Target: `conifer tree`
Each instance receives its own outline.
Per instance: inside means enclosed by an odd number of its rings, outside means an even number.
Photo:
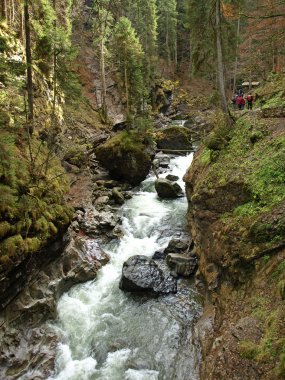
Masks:
[[[112,55],[113,61],[117,67],[117,71],[119,76],[119,79],[125,94],[126,108],[128,113],[132,113],[140,110],[143,100],[147,94],[146,88],[144,83],[143,70],[144,53],[142,47],[135,31],[129,19],[125,17],[121,17],[115,27],[113,32],[112,47]]]
[[[156,0],[137,0],[137,1],[129,3],[127,14],[132,22],[133,26],[137,32],[140,41],[145,53],[145,78],[146,82],[150,83],[153,78],[154,73],[157,54],[157,9]]]
[[[103,121],[106,121],[108,117],[108,113],[106,100],[107,96],[106,77],[106,70],[107,60],[109,53],[107,48],[107,44],[109,39],[111,35],[113,22],[113,16],[111,12],[111,1],[107,0],[95,0],[93,5],[94,11],[93,32],[94,30],[94,44],[97,49],[99,53],[100,67],[100,79],[101,87],[100,91],[101,95],[101,106],[102,112],[101,114]]]
[[[177,64],[177,0],[157,0],[158,8],[158,29],[159,35],[160,51],[162,55],[167,59],[169,67],[172,63]]]

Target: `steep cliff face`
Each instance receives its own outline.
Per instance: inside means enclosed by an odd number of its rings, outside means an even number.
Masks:
[[[189,205],[188,219],[199,257],[199,274],[205,281],[209,290],[210,300],[207,310],[198,327],[198,332],[202,341],[204,360],[202,367],[202,379],[271,379],[284,378],[284,310],[285,226],[284,222],[285,198],[284,182],[285,142],[284,119],[260,119],[257,114],[252,114],[240,118],[234,127],[229,130],[218,124],[196,155],[193,164],[184,177]]]

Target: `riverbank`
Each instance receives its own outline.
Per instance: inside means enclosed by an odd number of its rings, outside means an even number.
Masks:
[[[284,279],[284,171],[283,164],[285,156],[283,119],[278,118],[270,119],[262,119],[255,113],[242,116],[230,131],[219,124],[195,156],[193,165],[185,176],[189,208],[188,217],[199,258],[199,277],[204,279],[210,292],[209,305],[198,329],[201,338],[204,361],[202,367],[201,378],[209,380],[225,378],[240,379],[281,379],[284,375],[284,331],[283,327],[284,305],[283,283]]]

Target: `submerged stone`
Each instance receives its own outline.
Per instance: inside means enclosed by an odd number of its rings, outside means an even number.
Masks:
[[[176,183],[171,182],[168,179],[160,178],[155,181],[155,188],[157,193],[160,198],[166,198],[174,199],[180,197],[184,195],[183,192],[182,188]]]

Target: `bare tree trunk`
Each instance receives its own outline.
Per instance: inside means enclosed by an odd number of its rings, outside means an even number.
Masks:
[[[171,56],[169,42],[169,16],[167,11],[166,27],[166,45],[167,55],[168,65],[170,68],[171,62]]]
[[[33,87],[32,70],[32,66],[31,43],[30,31],[29,8],[29,0],[24,0],[24,16],[25,38],[26,59],[27,69],[27,82],[28,104],[28,129],[30,134],[32,134],[34,129],[34,117],[33,104],[34,106],[33,97]]]
[[[218,80],[218,85],[221,99],[221,103],[222,109],[225,114],[228,114],[228,110],[226,94],[225,88],[224,77],[224,68],[223,57],[222,46],[221,25],[221,5],[220,0],[216,0],[216,34],[217,60],[218,66],[217,70]]]
[[[250,36],[249,45],[249,59],[250,57],[249,62],[250,65],[249,70],[249,91],[253,90],[252,89],[252,39]]]
[[[107,121],[108,113],[106,101],[107,94],[106,83],[105,63],[105,52],[104,39],[105,38],[101,37],[100,46],[100,56],[101,76],[101,98],[102,110],[102,114],[104,121]]]
[[[6,0],[1,0],[1,16],[3,19],[7,19],[7,7]]]
[[[234,71],[233,92],[233,96],[235,95],[236,85],[237,73],[238,65],[238,61],[239,45],[240,27],[240,16],[238,19],[237,32],[237,36],[236,53],[235,66]]]
[[[15,5],[14,0],[10,1],[12,2],[11,7],[11,21],[12,25],[14,25],[15,19]]]
[[[125,87],[126,95],[127,109],[127,113],[129,113],[129,97],[128,82],[127,70],[126,63],[125,64],[124,70],[125,72]]]
[[[55,108],[56,104],[57,88],[57,55],[55,41],[54,39],[53,48],[53,112],[52,116],[53,118],[53,124],[55,121]],[[57,26],[56,19],[53,21],[53,25],[55,36],[56,34],[56,30]],[[53,8],[56,15],[56,0],[53,0]]]
[[[190,30],[189,37],[189,80],[191,83],[192,75],[192,69],[193,65],[192,56],[192,45],[191,36],[191,32]]]

